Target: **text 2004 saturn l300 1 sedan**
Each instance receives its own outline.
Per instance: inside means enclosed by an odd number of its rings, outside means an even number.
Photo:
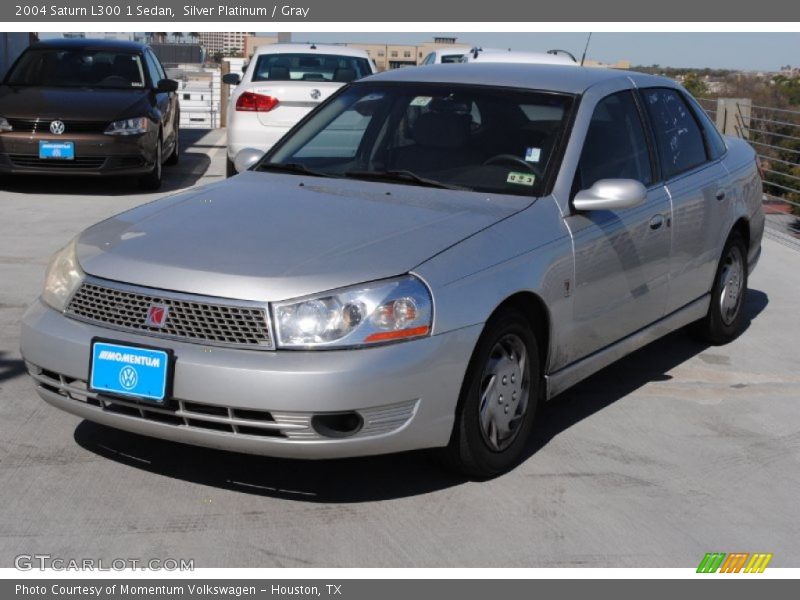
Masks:
[[[281,457],[332,458],[436,447],[449,464],[474,478],[494,477],[519,461],[539,405],[602,367],[674,329],[689,325],[714,344],[728,342],[741,330],[748,275],[759,258],[764,221],[760,204],[761,182],[753,150],[740,139],[723,139],[689,95],[673,81],[640,74],[555,65],[435,65],[376,75],[347,86],[312,113],[248,171],[231,179],[147,204],[90,227],[52,259],[42,294],[24,316],[21,349],[40,396],[60,409],[120,429],[192,444]]]

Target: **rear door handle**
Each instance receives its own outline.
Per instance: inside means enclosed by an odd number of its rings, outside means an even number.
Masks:
[[[724,199],[726,195],[725,191],[723,190],[718,190],[715,196],[718,201],[720,201]]]
[[[650,229],[655,230],[659,229],[664,223],[664,218],[662,214],[657,214],[651,218],[649,223]]]

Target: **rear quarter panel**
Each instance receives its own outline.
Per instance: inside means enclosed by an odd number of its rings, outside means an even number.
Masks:
[[[729,191],[732,195],[728,217],[728,222],[723,230],[726,239],[735,222],[742,218],[747,219],[749,230],[748,264],[752,265],[757,261],[760,251],[765,222],[762,203],[763,187],[756,163],[756,154],[752,147],[743,139],[731,137],[726,137],[725,141],[728,147],[728,152],[722,162],[729,174]],[[720,252],[725,239],[719,241]]]

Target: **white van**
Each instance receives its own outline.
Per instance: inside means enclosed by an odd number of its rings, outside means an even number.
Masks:
[[[451,46],[453,47],[441,48],[431,52],[424,58],[420,65],[443,64],[462,62],[463,57],[471,50],[468,46]]]
[[[563,50],[550,50],[546,52],[535,52],[515,51],[508,49],[485,49],[476,47],[471,49],[465,53],[460,62],[501,63],[551,64],[579,66],[579,64],[573,55]]]

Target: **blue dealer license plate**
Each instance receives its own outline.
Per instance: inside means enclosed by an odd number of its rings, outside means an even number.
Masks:
[[[75,156],[74,151],[74,142],[63,142],[39,141],[39,159],[56,160],[74,160]]]
[[[166,398],[170,371],[170,353],[163,350],[96,341],[92,345],[90,376],[90,388],[94,391],[110,393],[115,395],[159,402],[163,402]]]

